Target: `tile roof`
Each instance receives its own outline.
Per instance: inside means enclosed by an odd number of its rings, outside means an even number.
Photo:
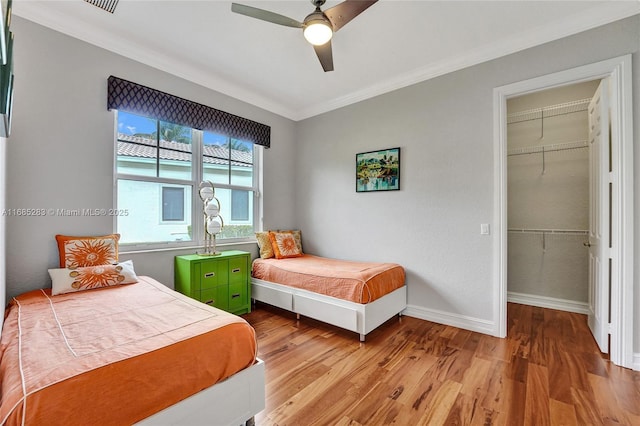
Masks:
[[[123,156],[143,158],[156,158],[156,142],[155,140],[142,137],[118,133],[117,152],[117,156]],[[191,145],[180,142],[160,140],[160,158],[166,160],[187,161],[191,161]],[[229,152],[227,148],[219,145],[204,145],[204,163],[213,164],[228,164],[226,158]],[[253,160],[252,153],[238,150],[231,149],[231,165],[245,167],[251,167]]]

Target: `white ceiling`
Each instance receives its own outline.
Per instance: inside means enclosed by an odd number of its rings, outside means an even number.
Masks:
[[[113,15],[81,0],[14,0],[14,14],[192,81],[294,120],[303,119],[446,73],[640,13],[640,2],[636,0],[594,1],[474,1],[380,0],[335,34],[332,42],[335,71],[324,73],[312,47],[303,38],[301,30],[277,25],[231,13],[231,1],[213,0],[121,0]],[[235,1],[271,11],[302,21],[314,8],[308,0],[271,1]],[[339,3],[329,0],[322,9]]]

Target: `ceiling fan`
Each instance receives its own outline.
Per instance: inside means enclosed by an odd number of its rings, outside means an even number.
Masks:
[[[301,22],[285,16],[261,9],[232,2],[232,12],[248,16],[254,18],[289,27],[302,28],[305,39],[312,44],[316,53],[325,72],[334,70],[333,65],[331,39],[333,34],[378,0],[347,0],[322,12],[320,8],[327,0],[310,0],[316,9]]]

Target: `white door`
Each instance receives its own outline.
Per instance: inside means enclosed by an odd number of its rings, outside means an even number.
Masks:
[[[609,78],[602,80],[589,106],[589,148],[590,174],[589,242],[584,244],[589,246],[589,305],[588,324],[602,353],[609,353],[609,247],[610,233],[609,224],[610,218],[609,159],[609,113],[608,90]]]

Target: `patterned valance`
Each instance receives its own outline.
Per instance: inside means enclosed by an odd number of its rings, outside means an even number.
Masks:
[[[129,112],[201,130],[210,131],[227,135],[233,138],[252,142],[270,148],[270,126],[259,123],[210,107],[116,77],[110,76],[108,80],[108,109],[115,109]]]

